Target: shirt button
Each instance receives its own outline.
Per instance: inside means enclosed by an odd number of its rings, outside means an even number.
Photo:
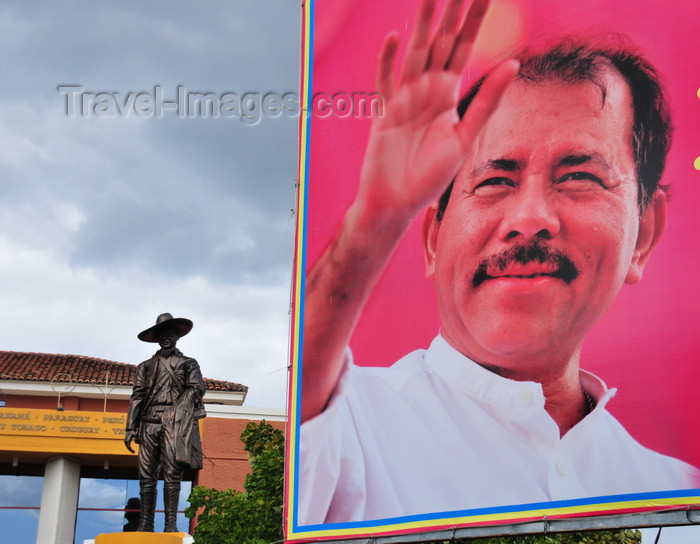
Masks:
[[[567,472],[565,464],[560,460],[557,460],[555,467],[560,476],[565,476]]]
[[[528,405],[532,403],[534,398],[532,391],[528,389],[525,389],[521,391],[521,400],[523,404]]]

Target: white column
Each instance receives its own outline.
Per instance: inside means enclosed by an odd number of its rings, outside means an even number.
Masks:
[[[80,465],[76,461],[63,457],[55,457],[46,462],[37,538],[37,544],[73,544],[74,538],[80,480]]]

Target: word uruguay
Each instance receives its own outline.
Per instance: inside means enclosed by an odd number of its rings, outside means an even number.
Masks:
[[[69,117],[87,117],[106,118],[135,116],[149,118],[161,118],[167,115],[174,115],[181,118],[228,118],[239,119],[247,125],[257,125],[263,118],[298,117],[301,111],[299,96],[293,92],[280,93],[274,92],[252,92],[238,93],[229,91],[221,93],[206,91],[190,91],[180,84],[172,95],[165,94],[161,86],[155,85],[152,91],[130,91],[126,93],[86,90],[80,85],[61,84],[56,88],[64,98],[64,112]],[[316,117],[367,118],[383,115],[383,97],[378,93],[373,92],[333,93],[318,92],[312,96],[308,108]]]

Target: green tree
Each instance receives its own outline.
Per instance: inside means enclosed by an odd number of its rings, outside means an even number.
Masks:
[[[228,489],[223,491],[198,486],[192,489],[189,499],[190,505],[185,511],[185,515],[190,518],[197,516],[197,510],[203,509],[197,518],[197,525],[193,535],[197,544],[265,544],[282,540],[282,513],[284,466],[284,434],[263,420],[259,423],[250,422],[240,436],[247,452],[252,471],[246,478],[244,485],[245,492]]]
[[[194,534],[196,544],[267,544],[283,540],[282,528],[283,524],[282,515],[284,464],[284,434],[263,420],[259,423],[250,422],[240,436],[248,453],[252,471],[246,478],[243,492],[229,489],[224,491],[198,486],[192,489],[189,499],[190,505],[184,512],[189,519],[195,517],[200,509]],[[600,530],[587,532],[574,532],[539,535],[520,535],[462,540],[471,544],[640,544],[642,534],[636,530]]]

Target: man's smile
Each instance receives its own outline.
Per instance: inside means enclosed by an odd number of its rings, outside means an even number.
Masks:
[[[560,251],[552,249],[541,243],[537,242],[526,246],[515,246],[499,254],[493,255],[485,259],[479,264],[472,280],[473,287],[477,287],[485,281],[502,278],[527,279],[532,279],[544,277],[549,277],[561,280],[568,284],[578,277],[579,273],[572,260]]]

